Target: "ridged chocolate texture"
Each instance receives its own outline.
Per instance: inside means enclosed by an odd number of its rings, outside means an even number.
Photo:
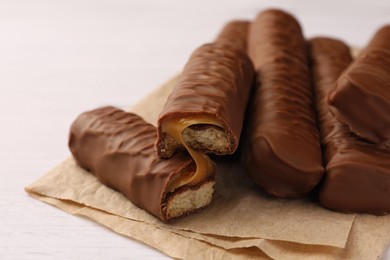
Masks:
[[[390,39],[390,25],[381,28],[375,35],[367,47],[361,54],[340,77],[329,95],[329,104],[331,107],[331,111],[338,120],[349,125],[350,129],[358,135],[372,142],[379,144],[384,144],[390,140]]]
[[[242,50],[246,50],[247,48],[247,40],[250,23],[249,21],[241,20],[235,20],[228,23],[224,26],[222,30],[217,37],[215,41],[215,42],[227,44]]]
[[[321,139],[324,150],[324,162],[326,166],[326,172],[324,181],[320,190],[320,201],[324,206],[337,211],[379,214],[390,213],[390,152],[380,148],[374,144],[366,142],[350,131],[348,127],[335,119],[330,112],[327,101],[328,95],[339,75],[345,70],[352,60],[348,47],[343,43],[337,40],[326,38],[315,38],[310,41],[312,62],[312,69],[321,133]]]
[[[188,116],[207,116],[214,118],[222,124],[222,130],[227,137],[228,143],[228,149],[225,151],[211,150],[203,150],[199,152],[219,154],[232,154],[237,148],[244,120],[245,112],[253,78],[253,65],[246,53],[242,50],[222,43],[216,43],[212,44],[204,44],[193,52],[172,92],[168,98],[158,120],[158,131],[159,137],[156,145],[159,156],[165,157],[161,154],[165,145],[163,132],[161,127],[164,121],[174,118],[182,118]]]
[[[303,196],[312,190],[319,182],[323,174],[319,136],[316,121],[313,96],[308,63],[307,48],[298,22],[290,15],[284,12],[272,9],[260,13],[252,24],[249,33],[248,50],[254,64],[257,75],[257,81],[251,100],[247,123],[246,139],[243,150],[243,161],[247,174],[261,187],[269,193],[277,197],[294,198]]]
[[[194,162],[188,155],[178,154],[168,160],[159,159],[154,153],[154,143],[157,137],[156,128],[136,115],[111,107],[105,107],[81,114],[74,122],[71,127],[69,141],[69,147],[75,159],[80,166],[90,171],[104,184],[122,193],[136,205],[164,221],[167,220],[165,205],[169,197],[165,190],[168,182],[180,174],[194,172]]]

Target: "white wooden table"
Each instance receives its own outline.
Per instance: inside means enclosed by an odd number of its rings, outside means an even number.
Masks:
[[[118,235],[86,219],[69,215],[55,208],[30,198],[22,189],[69,155],[67,140],[69,126],[78,114],[86,110],[109,104],[125,108],[129,107],[180,70],[193,50],[201,44],[212,40],[225,22],[238,18],[254,18],[257,12],[266,7],[281,7],[297,15],[304,28],[306,36],[327,35],[340,38],[355,46],[363,46],[379,26],[390,21],[390,1],[339,1],[335,0],[319,1],[260,1],[256,0],[224,1],[193,1],[167,0],[163,1],[127,0],[68,0],[64,1],[42,0],[0,0],[0,187],[0,259],[162,259],[167,257],[136,241]]]

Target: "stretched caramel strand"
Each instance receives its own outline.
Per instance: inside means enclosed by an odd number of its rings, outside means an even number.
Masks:
[[[347,124],[353,132],[365,139],[377,144],[390,145],[390,51],[390,24],[381,28],[375,35],[364,51],[361,54],[339,78],[330,93],[329,98],[329,104],[332,112],[339,121]]]
[[[319,135],[317,127],[307,55],[307,48],[299,24],[290,14],[277,10],[268,10],[259,14],[250,27],[248,45],[248,51],[253,61],[257,75],[257,83],[253,93],[248,114],[248,122],[245,142],[243,152],[244,156],[243,163],[249,176],[261,187],[269,193],[277,197],[294,198],[300,197],[311,191],[319,182],[323,173]]]
[[[120,110],[113,107],[104,107],[81,114],[73,123],[70,130],[69,147],[78,164],[92,173],[104,184],[124,194],[131,202],[164,221],[184,215],[201,208],[210,203],[212,197],[214,181],[214,173],[210,173],[207,178],[196,182],[196,186],[193,182],[186,185],[174,185],[177,179],[193,175],[195,168],[194,161],[186,154],[178,153],[169,160],[164,160],[157,157],[154,150],[154,143],[157,137],[157,132],[155,127],[147,123],[137,115]]]
[[[390,213],[390,152],[380,148],[374,144],[366,142],[350,131],[348,127],[335,119],[330,112],[327,101],[329,92],[340,75],[348,66],[352,60],[349,49],[345,44],[340,41],[328,38],[315,38],[310,41],[313,78],[314,82],[321,133],[321,141],[324,148],[324,162],[326,166],[325,180],[320,190],[320,202],[325,206],[336,211],[381,214]]]
[[[168,99],[160,115],[158,122],[158,139],[156,145],[158,157],[170,158],[178,149],[187,149],[195,161],[197,166],[196,173],[189,180],[204,179],[212,170],[212,163],[206,153],[221,154],[232,154],[237,148],[243,123],[246,105],[249,96],[253,75],[253,67],[251,61],[244,51],[223,43],[206,44],[197,49],[191,56],[182,73],[179,80]],[[188,181],[183,179],[183,183]]]
[[[247,50],[247,40],[250,23],[249,21],[241,20],[236,20],[230,22],[226,24],[216,39],[215,42],[220,43],[229,44],[236,48],[243,50]]]

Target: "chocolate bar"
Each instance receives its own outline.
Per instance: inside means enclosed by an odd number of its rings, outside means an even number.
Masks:
[[[86,112],[80,115],[71,126],[69,140],[69,147],[75,159],[80,166],[91,172],[105,185],[122,193],[134,204],[152,214],[163,221],[167,221],[190,213],[204,207],[210,203],[214,188],[214,169],[202,178],[194,177],[195,169],[195,164],[191,157],[186,154],[180,153],[175,154],[170,160],[164,160],[157,157],[154,150],[154,143],[157,137],[157,132],[155,127],[147,123],[140,117],[132,113],[128,113],[113,107],[105,107]]]
[[[156,144],[157,155],[161,158],[170,158],[178,151],[186,149],[196,162],[196,171],[195,176],[202,178],[210,172],[211,159],[205,153],[210,153],[218,155],[232,154],[236,151],[241,133],[247,103],[253,78],[253,66],[245,51],[240,49],[237,45],[225,44],[222,40],[215,43],[202,45],[192,54],[159,116],[158,125],[158,138]]]
[[[235,21],[231,21],[225,25],[215,40],[216,41],[214,42],[227,44],[242,50],[246,50],[247,48],[247,39],[250,22],[245,20],[233,20]]]
[[[277,197],[290,198],[302,197],[313,189],[321,179],[323,172],[320,143],[316,120],[316,116],[308,63],[307,48],[298,22],[290,15],[282,11],[272,9],[260,13],[250,27],[248,43],[248,51],[253,62],[257,73],[257,80],[248,111],[247,126],[243,148],[243,164],[247,173],[251,179],[267,192]]]
[[[386,144],[390,139],[390,37],[390,24],[379,30],[362,53],[339,78],[330,93],[329,98],[329,104],[332,112],[339,121],[347,124],[351,130],[361,137],[376,144]]]
[[[349,49],[344,43],[338,40],[327,38],[315,38],[310,41],[313,79],[315,87],[315,92],[321,136],[321,140],[324,150],[324,162],[326,166],[326,174],[320,190],[319,196],[321,204],[330,209],[345,212],[368,213],[381,215],[390,212],[390,151],[368,142],[351,132],[347,125],[341,123],[333,117],[329,110],[327,101],[329,93],[333,87],[334,83],[352,61]]]
[[[204,153],[211,153],[220,155],[233,153],[237,148],[243,123],[246,106],[250,91],[253,77],[253,67],[251,61],[244,51],[225,44],[216,43],[201,45],[191,56],[159,116],[158,125],[158,140],[156,144],[158,155],[163,158],[170,158],[175,151],[185,148]]]
[[[244,51],[230,45],[216,43],[202,45],[192,54],[181,75],[178,82],[169,97],[159,117],[158,124],[158,138],[156,144],[157,155],[161,158],[170,158],[178,151],[186,149],[196,162],[196,172],[194,176],[203,179],[205,174],[209,176],[213,163],[206,153],[211,153],[219,155],[228,154],[233,154],[237,148],[243,123],[246,106],[249,95],[253,77],[253,66],[249,58]]]

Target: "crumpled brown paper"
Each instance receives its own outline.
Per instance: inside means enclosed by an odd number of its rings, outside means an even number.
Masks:
[[[209,207],[202,211],[169,224],[165,224],[132,204],[123,195],[100,184],[94,176],[77,166],[73,158],[69,158],[25,189],[34,197],[70,213],[87,217],[123,235],[137,239],[175,258],[246,259],[250,258],[267,259],[268,257],[276,259],[375,259],[380,256],[386,244],[390,239],[390,216],[374,216],[336,213],[323,208],[312,198],[293,200],[275,199],[260,191],[245,175],[239,164],[219,163],[218,166],[216,190],[213,201]],[[132,110],[154,124],[166,98],[175,82],[175,77],[139,103]]]

